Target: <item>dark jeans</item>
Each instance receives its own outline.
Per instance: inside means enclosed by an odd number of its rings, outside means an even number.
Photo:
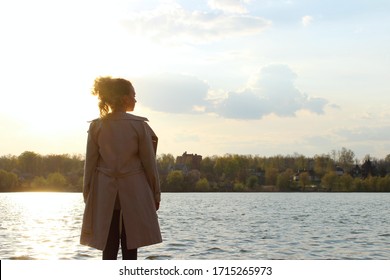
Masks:
[[[119,240],[121,244],[122,256],[123,260],[137,260],[137,248],[133,249],[127,249],[126,234],[123,222],[122,220],[122,228],[121,237],[119,232],[120,214],[120,210],[114,210],[112,219],[108,238],[106,247],[103,251],[103,260],[116,260],[118,255],[119,247]]]

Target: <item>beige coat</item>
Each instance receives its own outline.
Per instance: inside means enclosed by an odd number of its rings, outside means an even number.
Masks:
[[[80,243],[92,247],[102,250],[105,248],[107,240],[114,207],[118,196],[127,238],[128,249],[132,249],[162,242],[156,209],[156,202],[160,202],[160,188],[155,156],[157,145],[157,137],[147,123],[147,119],[126,113],[111,113],[106,118],[94,120],[90,125],[88,136],[85,165],[83,194],[86,205],[84,213]]]

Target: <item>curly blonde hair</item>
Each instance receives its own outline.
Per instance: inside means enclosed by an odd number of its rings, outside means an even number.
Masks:
[[[121,106],[123,102],[123,96],[127,95],[133,90],[133,86],[130,81],[120,78],[113,78],[109,76],[104,77],[99,77],[95,79],[93,88],[92,90],[92,94],[98,97],[99,101],[99,105],[98,103],[101,118],[105,117],[108,113],[116,108]]]

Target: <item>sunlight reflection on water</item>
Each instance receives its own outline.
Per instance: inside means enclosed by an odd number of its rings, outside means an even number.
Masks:
[[[139,259],[390,259],[390,193],[369,194],[289,193],[163,193],[161,208],[158,212],[164,241],[162,244],[141,248],[139,254]],[[78,244],[84,204],[80,193],[0,193],[0,241],[2,245],[0,249],[0,259],[101,259],[101,252]]]
[[[6,229],[7,233],[6,239],[2,243],[4,247],[8,247],[8,250],[14,254],[16,258],[36,259],[56,259],[65,258],[72,246],[74,247],[74,237],[77,237],[77,233],[80,223],[79,211],[80,207],[80,199],[73,194],[63,193],[17,193],[8,195],[2,199],[2,205],[7,205],[2,213],[2,228]]]

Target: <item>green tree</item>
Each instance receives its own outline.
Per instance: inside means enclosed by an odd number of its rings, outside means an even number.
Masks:
[[[166,181],[167,181],[167,191],[182,191],[183,189],[184,176],[182,171],[178,170],[174,170],[168,173]]]
[[[359,178],[355,178],[353,183],[356,191],[359,192],[364,192],[369,190],[368,180],[363,179]]]
[[[229,181],[235,181],[237,178],[239,174],[240,168],[239,157],[235,155],[232,155],[228,154],[223,157],[218,157],[215,162],[214,169],[218,177],[219,178],[223,177],[225,179]]]
[[[157,157],[157,164],[160,174],[166,174],[173,168],[175,164],[175,160],[173,155],[171,154],[162,154],[158,156]]]
[[[290,190],[291,179],[293,175],[294,174],[292,168],[291,170],[290,168],[279,174],[278,175],[277,179],[277,183],[276,185],[280,191],[286,191]]]
[[[42,174],[42,157],[38,154],[34,152],[28,151],[24,151],[18,158],[18,164],[19,168],[22,173],[23,174],[27,176],[37,176]]]
[[[266,185],[276,185],[277,181],[278,171],[278,169],[274,168],[267,168],[265,171],[265,181]]]
[[[198,180],[195,186],[195,191],[200,192],[206,192],[210,190],[210,185],[207,179],[206,178],[202,178]]]
[[[7,156],[1,156],[0,159],[0,169],[10,172],[11,172],[16,169],[17,169],[18,165],[17,157],[15,156],[9,155]]]
[[[225,157],[226,162],[224,168],[224,172],[226,176],[228,179],[233,181],[234,180],[237,178],[238,174],[240,168],[238,158],[237,156],[227,155],[229,156]]]
[[[247,190],[244,184],[240,182],[239,183],[238,181],[234,183],[233,187],[233,191],[236,192],[242,192]]]
[[[295,164],[294,169],[297,170],[304,170],[309,169],[308,163],[308,159],[303,155],[300,155],[296,153],[294,155],[295,160]]]
[[[375,192],[379,190],[379,177],[375,176],[369,176],[366,180],[368,184],[369,191]]]
[[[37,176],[32,180],[31,185],[32,190],[43,190],[47,189],[48,185],[48,181],[42,176]]]
[[[213,169],[217,177],[218,178],[223,176],[224,174],[224,167],[225,163],[224,158],[220,157],[216,157],[216,160],[215,160]]]
[[[314,171],[321,179],[327,172],[332,171],[334,164],[334,163],[329,156],[325,155],[316,155],[314,158]]]
[[[299,175],[299,181],[302,188],[302,190],[304,190],[306,186],[310,183],[310,176],[308,172],[301,172]]]
[[[248,177],[246,181],[246,188],[250,190],[254,190],[258,185],[258,183],[259,181],[257,176],[256,175],[252,175]]]
[[[339,179],[339,185],[337,191],[341,191],[345,192],[350,191],[354,191],[355,189],[354,183],[354,179],[348,174],[343,174]]]
[[[0,169],[0,190],[1,192],[5,192],[12,191],[18,184],[18,179],[16,174]]]
[[[322,177],[321,183],[330,191],[336,189],[338,181],[338,176],[335,172],[331,171],[332,172],[329,172]]]
[[[338,165],[343,168],[345,172],[349,172],[353,167],[355,162],[355,155],[353,151],[345,148],[344,146],[338,153]]]
[[[45,174],[59,172],[64,173],[70,172],[72,170],[73,166],[72,158],[68,155],[66,154],[62,155],[50,154],[52,155],[43,156],[42,158]]]
[[[215,162],[215,156],[214,158],[208,157],[206,157],[202,159],[200,166],[200,170],[203,176],[209,180],[207,181],[215,181],[216,179],[214,168]]]
[[[184,183],[182,187],[183,187],[183,191],[192,191],[195,189],[197,181],[198,182],[200,178],[200,176],[201,174],[199,170],[194,169],[185,174],[184,177]]]
[[[387,175],[387,176],[379,178],[378,183],[378,191],[385,192],[390,192],[390,175]]]
[[[66,179],[62,174],[58,172],[53,172],[55,173],[50,173],[47,178],[47,184],[49,188],[53,188],[52,187],[58,190],[63,190],[67,184],[67,180]]]

